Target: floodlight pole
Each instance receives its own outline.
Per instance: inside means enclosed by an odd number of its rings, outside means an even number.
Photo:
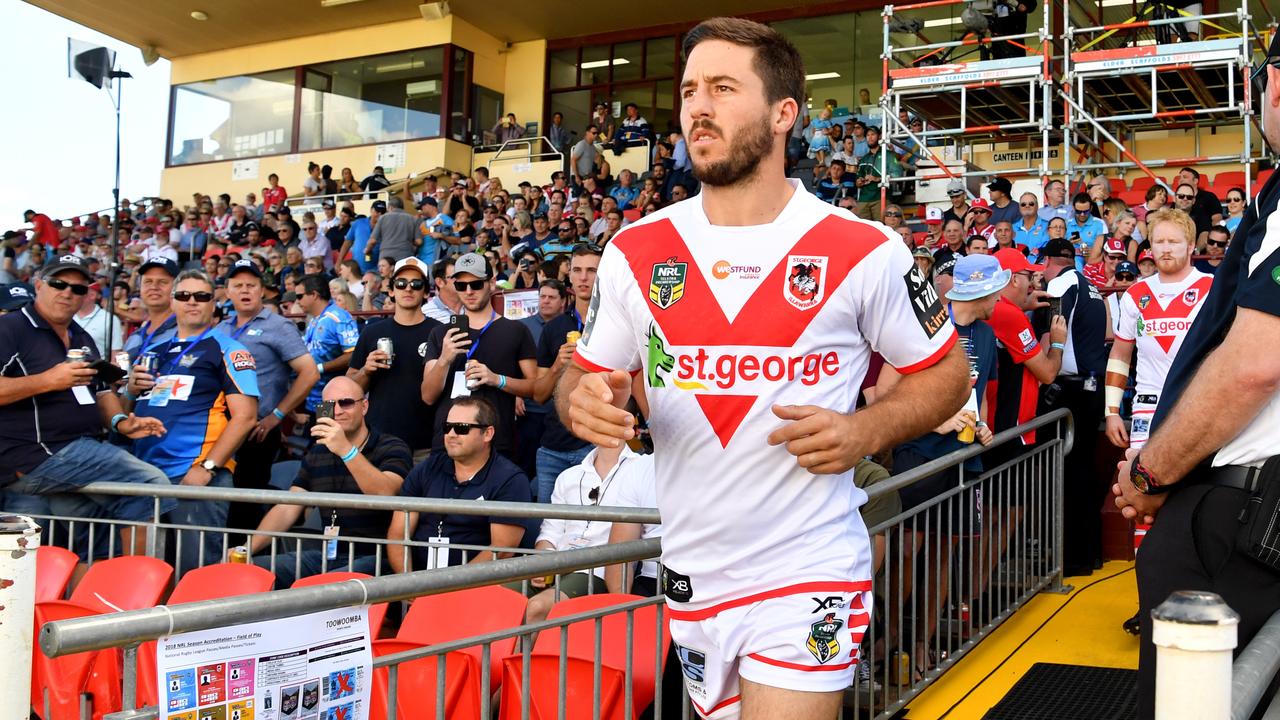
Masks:
[[[114,322],[114,284],[117,280],[120,268],[118,242],[120,194],[121,156],[121,100],[123,80],[133,76],[126,71],[112,70],[107,77],[118,80],[114,96],[115,122],[115,158],[111,236],[109,246],[110,286],[105,289],[107,318],[106,327],[106,347],[98,349],[109,362],[115,359],[107,356],[111,351]]]

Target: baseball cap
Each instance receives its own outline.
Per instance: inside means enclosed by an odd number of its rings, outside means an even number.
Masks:
[[[481,279],[489,279],[489,272],[487,262],[484,257],[476,253],[468,253],[461,256],[456,260],[453,273],[450,277],[456,277],[462,274],[469,274]]]
[[[1138,255],[1137,260],[1139,263],[1145,260],[1148,260],[1154,262],[1154,257],[1153,253],[1149,250],[1144,250]]]
[[[387,209],[387,205],[385,201],[379,200],[371,203],[371,209],[380,213],[386,213]]]
[[[954,178],[948,182],[947,191],[948,196],[957,196],[966,194],[966,188],[963,180],[959,178]]]
[[[1070,241],[1065,238],[1052,238],[1043,247],[1040,254],[1042,258],[1059,258],[1074,259],[1076,256],[1075,246]]]
[[[278,215],[287,215],[291,216],[292,212],[288,206],[281,205],[276,209],[275,213]]]
[[[422,198],[418,204],[418,207],[421,208],[429,205],[438,208],[439,204],[437,200],[433,197],[427,196]]]
[[[1042,272],[1046,268],[1042,265],[1031,264],[1021,252],[1014,248],[1005,248],[996,252],[992,255],[997,261],[1002,269],[1015,273],[1030,271],[1031,272]]]
[[[983,198],[976,198],[971,204],[969,209],[966,213],[977,211],[981,211],[990,214],[991,211],[989,202]]]
[[[78,256],[70,254],[66,254],[59,257],[42,271],[42,277],[49,278],[54,276],[61,272],[68,270],[73,270],[79,272],[91,283],[94,279],[93,274],[89,268],[88,263]]]
[[[957,259],[955,255],[948,253],[944,260],[936,264],[933,271],[935,276],[942,275],[952,275]]]
[[[1106,239],[1105,248],[1107,254],[1112,254],[1127,255],[1127,250],[1123,239],[1114,237]]]
[[[925,223],[931,225],[938,224],[942,224],[942,209],[935,207],[929,207],[926,211]]]
[[[0,311],[16,311],[33,302],[34,298],[29,288],[23,282],[5,285],[0,285]]]
[[[538,219],[547,220],[547,217],[546,213],[538,212],[533,215],[532,218],[534,220],[540,220]]]
[[[431,277],[431,269],[426,263],[414,256],[410,256],[398,261],[393,268],[391,276],[393,279],[400,274],[403,270],[408,269],[416,270],[421,273],[424,279]]]
[[[1012,276],[1012,272],[1002,268],[1000,262],[993,256],[981,254],[960,257],[953,268],[954,285],[946,294],[947,299],[961,301],[976,300],[998,292],[1008,284]]]
[[[1116,275],[1128,273],[1136,277],[1138,274],[1138,269],[1135,263],[1126,260],[1118,263],[1114,271]]]
[[[167,258],[159,257],[152,257],[140,266],[138,271],[140,275],[153,268],[160,268],[166,271],[172,277],[176,278],[179,272],[177,264]]]
[[[918,247],[912,252],[913,257],[921,258],[925,258],[932,259],[933,255],[929,249],[925,247]]]
[[[336,208],[334,201],[330,199],[322,201],[322,208]]]
[[[994,191],[1000,191],[1006,194],[1010,194],[1012,190],[1012,185],[1010,181],[1004,178],[998,177],[988,184],[987,189]]]
[[[454,186],[457,187],[466,188],[468,183],[464,180],[460,179],[454,182]]]
[[[256,264],[249,259],[242,259],[236,261],[232,266],[226,276],[228,280],[241,272],[250,272],[256,277],[262,279],[262,274]]]

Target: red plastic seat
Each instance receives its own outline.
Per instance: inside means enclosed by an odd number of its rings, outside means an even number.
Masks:
[[[1242,171],[1230,171],[1218,173],[1214,178],[1213,186],[1218,195],[1223,195],[1233,187],[1243,188],[1245,183],[1245,173]]]
[[[1110,192],[1113,197],[1119,193],[1127,191],[1128,189],[1123,178],[1109,178]]]
[[[1117,193],[1113,193],[1113,196],[1123,201],[1127,206],[1132,207],[1145,203],[1145,190],[1127,190]]]
[[[1271,176],[1274,171],[1274,168],[1269,168],[1258,172],[1253,190],[1256,193],[1259,188],[1266,183],[1266,182]]]
[[[631,625],[634,711],[637,717],[653,699],[657,676],[656,665],[664,664],[670,641],[667,621],[664,615],[659,636],[657,607],[650,605],[632,611]],[[623,671],[627,664],[626,637],[628,626],[627,613],[619,612],[602,617],[600,654],[602,665]],[[604,609],[620,604],[643,599],[639,596],[626,594],[597,594],[564,600],[554,606],[548,616],[548,620]],[[585,620],[568,625],[567,655],[593,662],[595,655],[595,620]],[[561,631],[549,630],[540,633],[533,649],[533,653],[559,656]]]
[[[912,236],[913,240],[913,244],[917,247],[923,247],[926,243],[930,233],[921,231],[923,232],[913,232]]]
[[[534,654],[529,657],[529,720],[554,720],[558,718],[560,664],[558,655]],[[570,656],[565,664],[565,720],[591,720],[597,716],[594,712],[594,661]],[[499,720],[520,720],[522,716],[523,678],[523,656],[517,655],[505,659],[503,663],[503,680],[499,704]],[[599,711],[598,716],[601,720],[622,720],[625,716],[625,677],[622,670],[602,665],[600,671]]]
[[[66,549],[55,546],[40,546],[37,551],[36,601],[39,602],[62,599],[79,560],[75,554]]]
[[[163,560],[142,556],[124,556],[93,563],[69,598],[72,602],[104,612],[152,608],[160,601],[173,575],[173,568]]]
[[[117,650],[84,652],[56,658],[47,657],[38,646],[33,648],[32,661],[31,710],[43,720],[78,720],[81,694],[85,691],[92,671],[101,656],[103,669],[113,670],[119,662]],[[68,601],[55,600],[36,603],[34,621],[36,637],[44,624],[52,621],[92,616],[102,614],[99,610]],[[100,716],[104,706],[107,712],[117,710],[120,700],[118,695],[119,687],[115,684],[116,696],[94,697],[95,714]],[[109,689],[113,684],[108,682],[101,685]],[[47,694],[48,713],[45,706]]]
[[[1146,190],[1156,183],[1157,179],[1161,182],[1167,185],[1167,181],[1162,178],[1153,179],[1151,176],[1143,175],[1134,179],[1131,185],[1131,190],[1142,192],[1144,200]]]
[[[434,718],[438,700],[438,657],[434,656],[401,663],[397,667],[397,718],[429,717]],[[446,718],[453,720],[480,720],[480,677],[477,661],[469,655],[459,652],[445,655],[444,701]],[[370,701],[369,720],[384,720],[387,716],[389,673],[387,667],[374,670]],[[423,644],[396,639],[373,641],[372,652],[374,658],[425,647]]]
[[[420,597],[415,600],[406,615],[397,634],[397,639],[432,645],[514,628],[521,624],[527,603],[526,598],[518,592],[499,586],[486,586],[471,589]],[[493,642],[490,649],[491,666],[491,690],[496,689],[501,679],[501,659],[515,651],[515,638]],[[477,645],[461,651],[473,656],[479,664],[482,658],[482,647]]]
[[[372,579],[372,576],[362,573],[342,571],[344,572],[332,572],[314,575],[298,579],[292,584],[290,588],[300,588],[348,581],[354,579],[363,580]],[[388,609],[388,603],[380,603],[369,606],[369,618],[371,633],[371,639],[377,639]]]

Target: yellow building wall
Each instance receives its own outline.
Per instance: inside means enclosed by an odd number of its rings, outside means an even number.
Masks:
[[[513,44],[506,54],[507,64],[506,86],[504,104],[507,112],[515,113],[518,122],[522,124],[531,121],[541,121],[544,108],[545,84],[546,44],[544,39]]]

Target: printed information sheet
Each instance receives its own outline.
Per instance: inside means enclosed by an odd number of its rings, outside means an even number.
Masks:
[[[159,717],[163,720],[367,720],[372,670],[367,606],[326,611],[302,616],[176,635],[160,639],[157,644],[158,685],[162,694]]]

